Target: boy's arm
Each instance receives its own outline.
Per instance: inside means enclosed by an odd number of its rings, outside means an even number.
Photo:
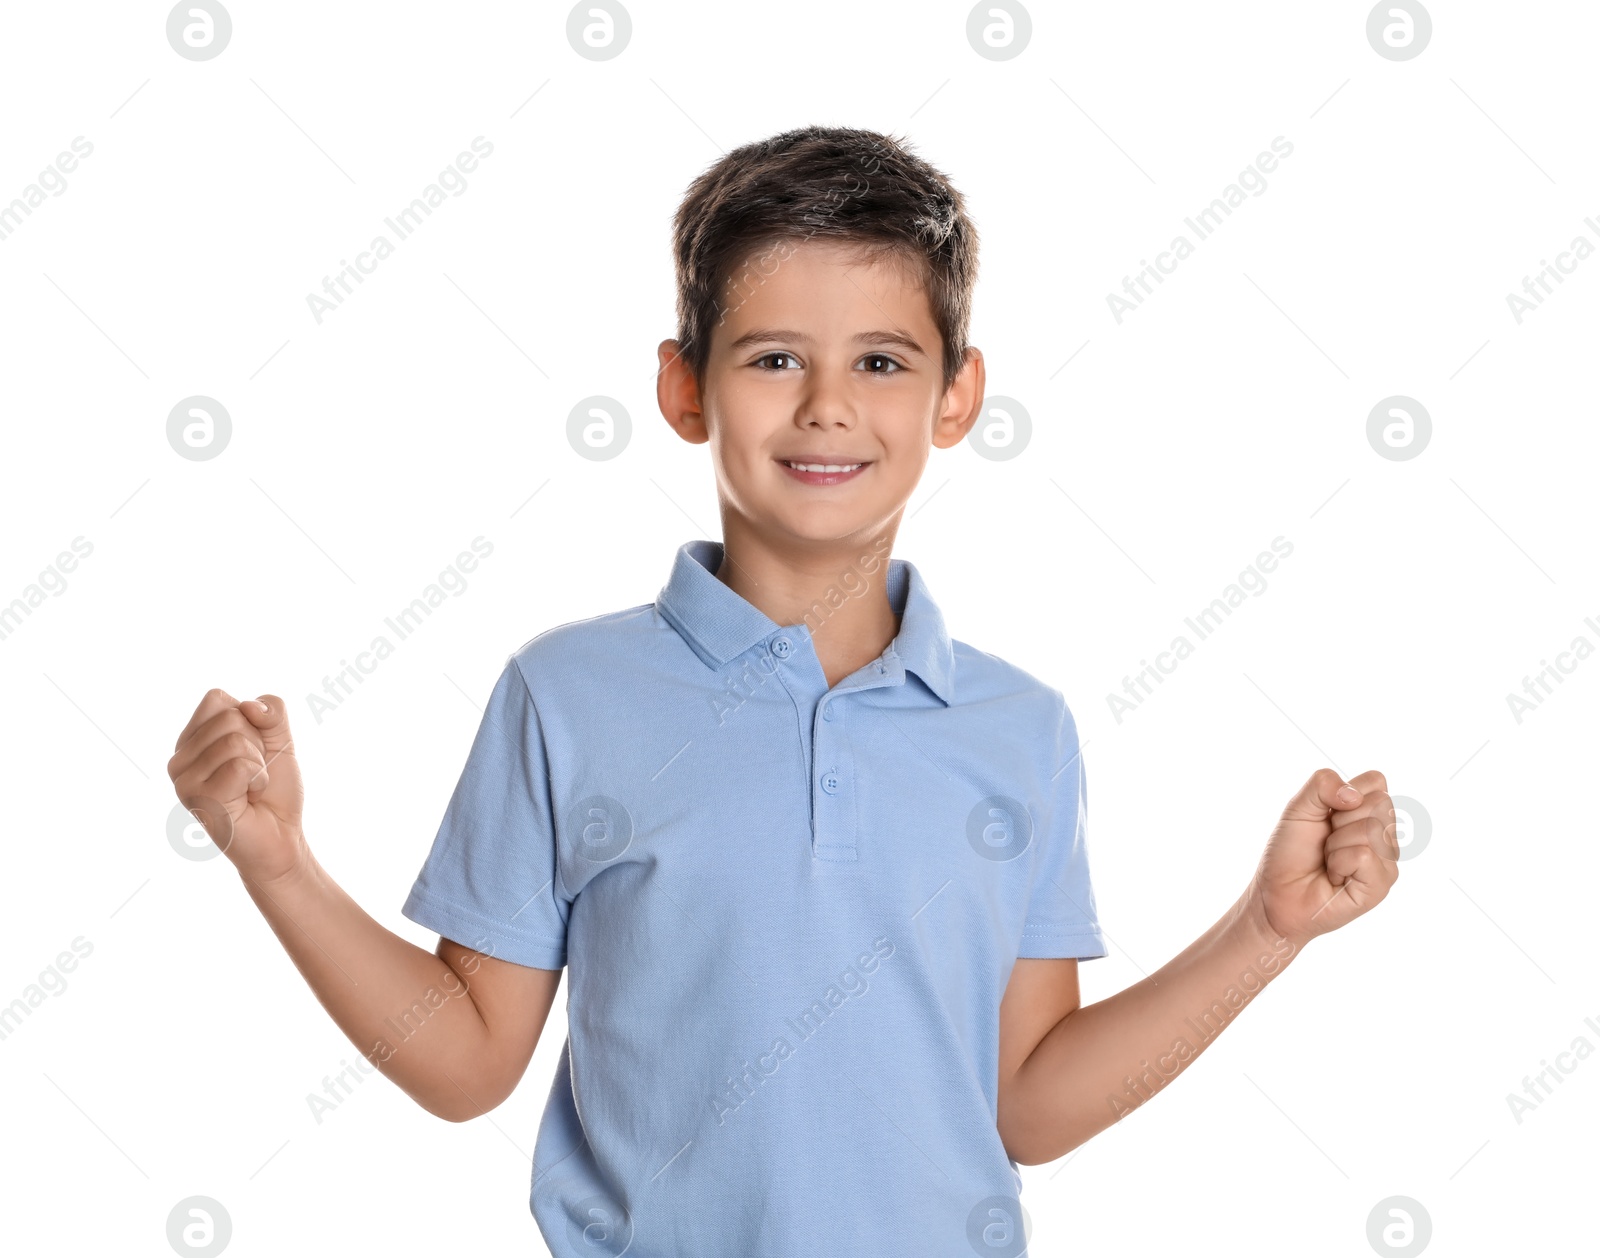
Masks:
[[[324,871],[309,849],[301,825],[303,790],[284,702],[274,694],[241,703],[217,688],[205,694],[178,740],[167,768],[180,801],[200,818],[211,838],[236,867],[250,895],[332,1019],[368,1059],[425,1109],[451,1121],[464,1121],[495,1107],[510,1094],[530,1061],[559,983],[560,971],[537,969],[491,958],[445,939],[434,956],[377,923]]]
[[[1250,887],[1213,926],[1164,967],[1121,993],[1078,1009],[1075,962],[1059,962],[1060,968],[1018,964],[1002,1005],[998,1126],[1007,1153],[1022,1165],[1058,1159],[1134,1109],[1182,1072],[1311,938],[1343,925],[1381,902],[1399,874],[1392,807],[1383,775],[1372,770],[1353,779],[1354,797],[1339,798],[1342,780],[1329,768],[1315,773],[1284,812]],[[1035,1040],[1056,1006],[1068,1010]]]
[[[268,884],[240,874],[248,892],[329,1015],[363,1055],[427,1111],[452,1122],[467,1121],[495,1108],[511,1094],[531,1059],[556,995],[562,971],[532,968],[490,957],[442,937],[435,955],[400,937],[367,914],[322,868],[307,849],[301,868]]]
[[[1244,896],[1208,931],[1154,974],[1106,999],[1071,1011],[1050,1027],[1008,1079],[1001,1075],[997,1122],[1007,1153],[1021,1164],[1039,1164],[1059,1158],[1130,1112],[1181,1072],[1250,999],[1288,963],[1296,948],[1271,938],[1271,932],[1251,919]],[[1034,1008],[1046,991],[1061,991],[1067,980],[1051,972],[1056,967],[1077,967],[1074,960],[1039,961],[1014,974],[1002,1007],[1002,1068],[1007,1060],[1005,1004]],[[1028,1014],[1020,1011],[1010,1019],[1019,1028]]]

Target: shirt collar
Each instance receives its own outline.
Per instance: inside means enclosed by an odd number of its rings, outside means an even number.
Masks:
[[[668,579],[657,598],[657,607],[706,665],[717,669],[736,658],[781,627],[715,576],[723,556],[722,542],[695,538],[678,547]],[[953,701],[954,664],[953,649],[940,612],[918,570],[907,560],[891,557],[884,583],[892,610],[901,616],[900,630],[884,655],[897,657],[907,671],[913,672],[946,706]],[[788,628],[809,637],[810,629],[803,622]]]

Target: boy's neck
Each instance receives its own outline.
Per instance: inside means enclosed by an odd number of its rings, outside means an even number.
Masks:
[[[806,624],[829,688],[879,656],[899,632],[900,617],[890,606],[886,585],[894,530],[869,539],[833,545],[807,543],[803,549],[774,546],[769,540],[724,519],[724,554],[715,576],[778,625]]]

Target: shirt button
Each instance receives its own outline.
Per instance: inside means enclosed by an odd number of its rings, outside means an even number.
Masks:
[[[836,794],[839,788],[839,779],[836,770],[831,770],[824,774],[821,780],[822,789],[827,793],[831,795]]]
[[[787,659],[792,650],[792,642],[786,637],[780,636],[773,639],[771,643],[772,652],[780,659]]]
[[[822,705],[822,713],[824,721],[831,721],[834,719],[831,705],[825,700]]]

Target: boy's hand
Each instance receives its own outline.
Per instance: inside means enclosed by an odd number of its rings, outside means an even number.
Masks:
[[[198,817],[215,843],[247,879],[267,883],[298,868],[306,853],[301,826],[303,791],[283,699],[271,694],[239,703],[223,690],[208,690],[178,739],[176,751],[166,766],[180,802]]]
[[[1289,939],[1297,948],[1316,936],[1341,927],[1380,903],[1398,877],[1398,854],[1394,810],[1383,774],[1375,769],[1362,773],[1348,783],[1359,793],[1352,798],[1340,798],[1343,781],[1332,769],[1322,768],[1314,774],[1286,808],[1267,845],[1247,897],[1248,908],[1275,936]]]

